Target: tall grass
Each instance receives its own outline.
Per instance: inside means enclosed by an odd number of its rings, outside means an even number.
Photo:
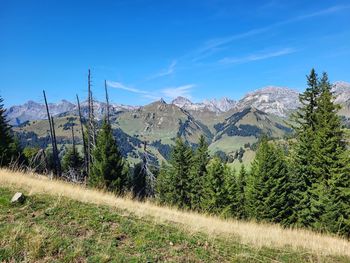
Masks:
[[[187,231],[202,232],[212,235],[217,235],[231,239],[239,239],[240,242],[254,246],[258,248],[263,247],[282,248],[286,246],[298,250],[304,250],[323,255],[337,255],[350,256],[350,241],[339,237],[317,233],[302,229],[285,229],[277,225],[240,221],[231,219],[225,220],[214,216],[210,216],[191,212],[185,212],[172,208],[160,206],[148,202],[144,203],[131,200],[127,198],[119,198],[109,193],[84,188],[83,186],[70,184],[62,181],[50,180],[49,178],[35,174],[27,174],[0,169],[0,185],[14,188],[20,190],[27,190],[29,194],[40,193],[66,197],[83,202],[109,206],[124,210],[127,213],[133,214],[140,217],[150,217],[157,222],[174,223]]]

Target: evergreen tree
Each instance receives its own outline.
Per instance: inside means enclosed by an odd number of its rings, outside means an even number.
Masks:
[[[344,152],[341,159],[344,168],[342,171],[333,173],[329,181],[328,192],[323,200],[325,200],[325,212],[321,218],[322,222],[325,222],[326,228],[329,231],[343,235],[350,239],[350,167],[349,152]]]
[[[170,176],[172,188],[171,198],[172,200],[172,204],[179,206],[181,208],[190,208],[190,186],[191,188],[190,179],[190,170],[192,158],[192,149],[179,137],[176,141],[175,147],[173,149],[172,156],[170,162],[171,166],[170,167]]]
[[[73,171],[80,174],[82,170],[84,162],[82,157],[80,155],[75,146],[75,145],[71,147],[70,147],[66,153],[64,155],[62,162],[62,167],[64,172],[66,173],[70,171]]]
[[[190,208],[191,204],[190,190],[191,186],[190,179],[190,168],[192,164],[192,149],[179,137],[178,137],[172,150],[171,159],[168,165],[163,163],[158,177],[157,188],[157,195],[158,199],[161,203],[165,203],[187,209]]]
[[[317,176],[315,162],[314,158],[316,154],[315,142],[316,138],[317,122],[316,117],[318,105],[318,101],[321,91],[317,75],[314,69],[312,69],[310,74],[307,78],[307,84],[308,86],[304,93],[299,96],[299,100],[301,104],[293,118],[296,124],[294,128],[296,132],[296,136],[297,142],[294,148],[294,157],[295,174],[293,174],[294,190],[294,205],[293,210],[295,214],[291,216],[297,221],[297,225],[306,226],[310,226],[312,221],[310,192],[312,184],[317,181]]]
[[[240,206],[238,202],[238,192],[239,190],[238,179],[236,176],[236,172],[233,168],[233,170],[227,168],[227,172],[225,172],[225,185],[224,183],[225,189],[225,193],[226,197],[225,204],[227,204],[222,213],[223,215],[227,216],[238,217],[238,210]]]
[[[199,140],[199,144],[194,154],[190,171],[190,189],[191,209],[196,210],[200,210],[203,197],[203,193],[204,181],[207,171],[206,167],[209,161],[208,146],[203,135],[202,134]]]
[[[290,179],[285,158],[282,149],[274,145],[274,143],[269,143],[265,136],[261,141],[255,158],[253,162],[249,190],[250,192],[248,206],[250,217],[255,219],[281,223],[290,222],[288,221],[291,214],[291,206],[292,202],[291,197],[292,183]]]
[[[270,147],[266,136],[262,137],[257,150],[255,158],[252,164],[251,172],[248,180],[247,195],[247,203],[246,207],[248,214],[249,218],[256,219],[260,220],[265,217],[264,213],[265,211],[264,202],[266,199],[268,194],[266,184],[269,178],[269,174],[273,166],[273,165],[270,161]]]
[[[293,199],[292,195],[293,189],[293,183],[291,180],[290,175],[285,157],[283,150],[279,147],[277,147],[272,144],[270,147],[270,161],[272,165],[269,175],[268,179],[265,186],[267,189],[267,195],[264,201],[264,219],[268,221],[276,223],[280,223],[283,225],[289,225],[291,222]]]
[[[125,189],[127,178],[127,174],[126,169],[125,162],[119,150],[115,139],[113,136],[112,129],[109,123],[105,120],[102,125],[97,138],[96,146],[93,150],[92,158],[93,160],[91,170],[89,177],[89,185],[95,187],[101,188],[105,188],[109,190],[117,193],[121,193]]]
[[[207,167],[207,173],[204,191],[203,205],[203,209],[207,212],[212,213],[218,213],[222,212],[227,205],[227,194],[225,186],[225,179],[230,172],[227,166],[217,157],[216,157],[210,161]]]
[[[321,94],[318,100],[318,107],[316,113],[316,137],[314,145],[315,149],[314,163],[315,167],[316,180],[310,188],[310,206],[311,222],[313,227],[319,229],[336,232],[343,232],[341,227],[346,227],[346,218],[350,218],[349,210],[345,209],[350,203],[349,201],[341,202],[339,196],[344,195],[348,197],[346,188],[340,189],[335,185],[346,185],[349,181],[349,154],[346,148],[344,135],[340,118],[337,113],[341,107],[333,102],[335,98],[331,92],[331,85],[328,80],[328,75],[324,73],[320,84]],[[339,218],[343,218],[343,222],[339,223]],[[343,207],[339,211],[337,207]],[[339,182],[340,177],[343,181]]]
[[[244,165],[241,165],[241,166],[237,179],[237,186],[236,201],[237,203],[235,216],[239,219],[243,219],[247,218],[246,207],[246,187],[248,174],[246,170]]]
[[[159,173],[156,183],[156,197],[160,204],[174,204],[173,200],[172,199],[173,194],[171,193],[175,190],[171,184],[172,183],[170,171],[171,170],[169,165],[164,162],[162,162]]]
[[[12,145],[14,141],[12,136],[11,133],[11,126],[9,125],[5,115],[6,110],[3,104],[3,100],[0,96],[0,167],[2,166],[6,166],[10,163],[13,158],[14,153],[13,150]]]

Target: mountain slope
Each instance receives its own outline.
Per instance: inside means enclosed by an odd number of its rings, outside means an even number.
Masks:
[[[283,229],[276,225],[261,224],[232,220],[226,220],[159,206],[145,202],[137,202],[124,198],[118,198],[113,195],[60,181],[50,180],[42,176],[15,173],[0,169],[0,244],[0,259],[11,262],[12,261],[50,262],[55,261],[74,262],[97,261],[119,261],[123,262],[138,261],[142,262],[167,261],[181,262],[185,261],[196,262],[267,262],[348,262],[350,255],[350,242],[343,239],[297,229]],[[24,204],[11,204],[10,199],[16,191],[24,191],[28,197]]]
[[[189,142],[192,143],[197,143],[200,135],[204,135],[209,142],[212,137],[210,130],[203,124],[193,118],[193,116],[186,111],[173,104],[168,104],[162,100],[161,100],[132,111],[124,112],[118,115],[115,120],[116,127],[119,127],[128,134],[149,142],[161,139],[163,143],[172,144],[174,140],[177,136],[181,136]]]
[[[234,113],[228,117],[223,122],[217,123],[214,127],[216,130],[216,134],[213,139],[213,141],[209,147],[212,152],[222,151],[230,155],[236,154],[235,152],[241,148],[250,148],[252,144],[256,143],[263,134],[276,138],[281,138],[291,132],[291,129],[284,123],[282,119],[254,108],[250,107]]]

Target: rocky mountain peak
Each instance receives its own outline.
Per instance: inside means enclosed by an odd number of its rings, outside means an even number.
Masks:
[[[243,108],[251,106],[267,113],[269,113],[283,117],[285,117],[292,111],[296,109],[299,105],[299,101],[298,99],[299,93],[295,90],[283,87],[268,86],[249,93],[240,100],[237,104],[237,108]]]

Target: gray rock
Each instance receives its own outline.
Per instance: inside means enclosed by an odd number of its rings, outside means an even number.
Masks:
[[[22,204],[25,200],[25,198],[24,194],[23,194],[19,192],[18,192],[12,197],[11,202],[12,203],[18,203]]]

